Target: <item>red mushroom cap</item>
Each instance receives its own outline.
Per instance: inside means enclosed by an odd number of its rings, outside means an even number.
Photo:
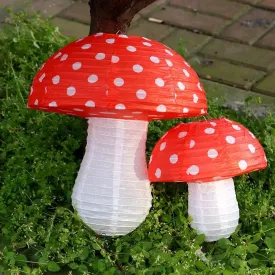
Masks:
[[[149,179],[153,182],[172,182],[176,181],[187,182],[205,182],[216,181],[229,178],[253,171],[263,169],[267,166],[267,162],[263,148],[253,134],[246,128],[240,124],[229,120],[225,118],[217,119],[180,124],[168,131],[157,143],[153,150],[149,166]]]
[[[94,117],[94,116],[140,120],[167,119],[179,117],[191,117],[207,113],[207,107],[205,93],[196,73],[181,56],[169,48],[158,42],[142,37],[99,33],[73,42],[66,46],[49,58],[39,71],[34,79],[28,101],[28,107],[39,110],[61,113],[83,117]]]

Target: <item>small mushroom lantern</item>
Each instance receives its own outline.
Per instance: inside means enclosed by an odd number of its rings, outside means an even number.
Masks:
[[[267,166],[267,162],[264,151],[259,142],[251,132],[243,126],[226,118],[216,119],[180,124],[167,132],[158,142],[153,150],[148,170],[149,178],[152,182],[188,182],[188,212],[192,219],[191,226],[198,231],[199,234],[205,234],[206,240],[210,242],[223,238],[228,238],[235,230],[238,224],[239,214],[239,209],[235,192],[234,183],[232,177],[258,170],[263,169]]]
[[[184,60],[180,55],[158,42],[145,38],[114,34],[97,33],[71,43],[60,50],[47,60],[34,79],[28,101],[28,108],[82,117],[88,119],[88,134],[86,150],[74,187],[72,197],[73,204],[83,221],[95,231],[100,234],[111,235],[124,235],[132,231],[139,226],[147,216],[151,206],[151,189],[148,177],[145,153],[148,122],[154,119],[166,119],[197,116],[207,111],[205,93],[194,70]]]

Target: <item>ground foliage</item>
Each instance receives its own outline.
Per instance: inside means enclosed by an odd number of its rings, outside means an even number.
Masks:
[[[153,184],[153,207],[147,219],[138,230],[124,237],[106,238],[96,235],[84,225],[73,211],[70,198],[77,171],[84,153],[87,124],[85,120],[68,116],[32,111],[25,108],[31,80],[44,61],[54,52],[70,41],[47,21],[38,16],[22,13],[13,17],[12,24],[1,31],[0,36],[0,269],[5,274],[75,274],[213,274],[275,274],[274,264],[275,260],[275,186],[275,118],[274,114],[260,119],[253,118],[252,114],[245,108],[238,114],[209,100],[210,110],[210,117],[226,116],[243,124],[253,132],[264,146],[269,164],[266,170],[236,178],[236,191],[241,211],[240,225],[231,238],[212,243],[205,243],[203,234],[198,236],[188,225],[186,184]],[[179,120],[171,121],[156,121],[150,124],[148,139],[148,157],[155,143],[163,133],[179,122]]]

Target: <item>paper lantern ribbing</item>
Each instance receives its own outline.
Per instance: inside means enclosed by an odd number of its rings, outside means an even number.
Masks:
[[[238,224],[239,214],[239,210],[235,192],[234,183],[232,177],[253,171],[263,169],[267,166],[267,162],[264,151],[259,142],[251,132],[243,126],[225,118],[181,124],[180,124],[167,132],[158,142],[153,150],[150,164],[149,165],[149,179],[154,182],[188,182],[188,213],[193,219],[190,225],[194,228],[201,234],[205,234],[207,241],[214,241],[224,237],[227,238],[234,232]]]
[[[165,119],[196,116],[207,112],[206,100],[204,91],[196,73],[180,55],[160,43],[146,38],[121,35],[97,33],[69,44],[49,58],[34,79],[28,101],[28,106],[34,109],[83,117],[89,119],[88,135],[86,151],[74,188],[72,198],[74,206],[85,223],[98,233],[109,235],[124,235],[135,229],[145,218],[151,206],[151,191],[147,173],[145,154],[148,121],[155,119]]]

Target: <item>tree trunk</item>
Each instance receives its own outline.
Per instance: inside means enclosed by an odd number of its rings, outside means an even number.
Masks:
[[[90,35],[97,32],[114,33],[126,33],[135,14],[147,6],[151,4],[157,0],[89,0],[90,12],[91,18],[90,31]]]

